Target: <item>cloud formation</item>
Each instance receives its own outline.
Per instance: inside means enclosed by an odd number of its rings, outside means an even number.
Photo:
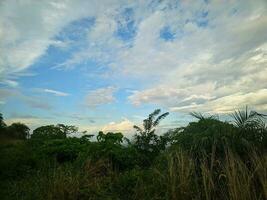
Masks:
[[[63,92],[49,89],[44,89],[44,92],[52,94],[56,96],[69,96],[70,94]]]
[[[26,105],[30,108],[45,110],[50,110],[54,107],[49,103],[51,102],[46,101],[38,96],[35,95],[29,96],[27,94],[23,94],[23,93],[16,89],[14,89],[0,88],[0,101],[4,104],[8,101],[13,98],[14,99],[17,101],[21,101],[22,103]]]
[[[133,135],[134,131],[133,127],[134,123],[127,119],[123,119],[122,121],[118,122],[110,122],[110,123],[103,126],[102,129],[103,132],[117,132],[126,133],[126,137]]]
[[[195,2],[183,1],[177,4],[172,1],[167,1],[156,4],[150,4],[150,8],[145,4],[131,4],[132,14],[127,14],[127,20],[124,20],[123,9],[116,9],[116,2],[107,12],[97,15],[94,26],[88,33],[87,41],[88,45],[68,59],[65,64],[77,64],[92,59],[109,66],[114,76],[125,77],[142,82],[143,86],[127,98],[135,105],[146,103],[151,103],[171,108],[182,106],[189,111],[210,101],[219,102],[217,99],[227,96],[241,93],[243,95],[267,88],[266,82],[267,62],[267,36],[266,32],[267,22],[267,2],[262,0],[255,1],[233,1],[225,3],[214,1],[208,3],[204,1]],[[127,25],[129,31],[131,22],[135,28],[130,38],[126,37],[122,39],[116,34],[121,27]],[[245,102],[250,105],[253,102]]]
[[[99,106],[105,104],[113,103],[115,100],[114,93],[116,90],[116,88],[112,87],[108,87],[104,88],[100,88],[95,90],[90,91],[86,97],[85,101],[85,105],[92,107]]]
[[[96,1],[71,0],[61,1],[44,0],[36,1],[25,0],[19,1],[0,1],[0,106],[9,109],[13,108],[15,103],[21,102],[31,108],[38,108],[47,111],[52,116],[51,109],[54,102],[50,102],[52,98],[43,100],[42,93],[46,93],[57,96],[68,96],[68,101],[60,103],[55,112],[61,113],[65,106],[73,111],[80,105],[92,108],[104,106],[113,112],[117,109],[132,113],[137,107],[142,109],[146,106],[163,107],[175,112],[185,112],[196,111],[226,113],[234,109],[249,105],[256,109],[267,112],[266,92],[267,84],[267,0],[199,1],[190,0],[186,1],[136,1],[104,0],[100,3]],[[127,121],[119,122],[121,127],[131,124]],[[33,71],[38,78],[26,77]],[[33,92],[32,85],[40,90],[38,94]],[[120,102],[120,108],[114,108],[116,102]],[[102,127],[99,123],[94,127]],[[65,93],[65,89],[72,94]]]

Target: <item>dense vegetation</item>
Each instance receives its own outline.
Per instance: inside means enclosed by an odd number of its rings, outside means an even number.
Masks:
[[[61,124],[44,126],[35,129],[31,135],[27,126],[17,122],[7,127],[3,118],[0,114],[0,195],[1,199],[104,199],[228,199],[234,200],[257,199],[267,199],[267,129],[264,115],[246,109],[245,111],[237,111],[232,114],[233,123],[220,121],[216,116],[204,116],[198,113],[190,113],[198,119],[184,127],[173,129],[160,136],[155,134],[156,128],[162,119],[166,117],[168,113],[160,114],[160,110],[156,110],[143,121],[143,127],[134,126],[136,133],[132,140],[127,139],[120,133],[107,133],[99,132],[95,139],[91,139],[93,135],[85,135],[79,138],[67,136],[78,132],[78,127]]]

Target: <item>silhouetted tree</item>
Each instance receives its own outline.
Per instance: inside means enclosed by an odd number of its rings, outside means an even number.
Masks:
[[[29,135],[30,128],[24,124],[17,122],[18,123],[14,123],[7,127],[7,135],[10,137],[18,139],[26,139],[30,136]]]
[[[7,126],[4,121],[4,119],[2,113],[0,113],[0,133],[2,136],[5,132]]]
[[[234,120],[234,124],[239,128],[245,129],[248,128],[265,128],[264,125],[265,125],[264,120],[267,115],[261,114],[255,111],[248,111],[248,107],[246,106],[245,110],[238,110],[234,111],[231,115]]]
[[[31,138],[38,139],[62,139],[66,138],[66,133],[63,132],[60,128],[60,127],[53,125],[49,125],[45,126],[42,126],[34,130],[32,136],[31,134]]]
[[[164,138],[155,134],[156,127],[159,125],[160,121],[164,119],[169,113],[167,112],[160,115],[159,115],[161,111],[160,109],[157,109],[149,115],[148,118],[143,120],[143,128],[140,127],[135,125],[133,126],[136,130],[137,132],[138,133],[134,135],[134,140],[133,144],[137,149],[141,153],[144,155],[144,161],[143,159],[144,164],[149,164],[161,150],[165,148],[165,146],[166,142]]]
[[[108,143],[113,144],[118,144],[122,143],[123,139],[123,134],[118,132],[118,133],[109,132],[105,134],[101,131],[100,131],[97,136],[97,140],[100,142]]]
[[[267,115],[259,113],[255,111],[249,111],[247,105],[245,109],[246,110],[238,110],[231,114],[234,120],[234,124],[238,129],[239,130],[235,136],[237,138],[241,141],[243,141],[243,144],[254,143],[257,147],[261,147],[262,149],[266,149],[267,147],[267,134],[266,119]]]
[[[92,134],[86,134],[82,136],[81,139],[88,140],[88,141],[93,137],[95,136]]]
[[[78,131],[78,127],[71,125],[57,124],[56,128],[57,126],[63,133],[67,135],[75,133]]]

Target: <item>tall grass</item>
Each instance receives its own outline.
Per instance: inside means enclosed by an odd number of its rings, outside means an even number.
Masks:
[[[210,155],[203,153],[201,157],[196,157],[192,152],[179,149],[169,151],[160,156],[153,166],[147,169],[135,168],[125,171],[116,171],[108,160],[97,160],[99,161],[86,160],[79,167],[73,164],[59,165],[49,165],[21,179],[9,181],[7,185],[4,199],[44,199],[48,200],[79,199],[167,199],[173,200],[180,199],[184,200],[191,199],[204,199],[209,200],[213,199],[232,200],[262,200],[267,198],[267,157],[266,153],[258,154],[252,151],[243,159],[229,147],[225,147],[224,155],[220,157],[216,156],[215,148]]]
[[[201,160],[197,167],[197,163],[191,160],[183,153],[177,154],[173,154],[179,162],[177,162],[178,167],[174,167],[172,163],[167,167],[171,172],[171,178],[176,177],[178,173],[184,175],[175,182],[170,182],[171,187],[176,189],[171,191],[172,200],[181,197],[181,199],[208,199],[206,200],[215,199],[245,200],[248,199],[266,199],[266,167],[267,169],[266,160],[266,154],[264,157],[251,153],[248,160],[243,160],[229,148],[226,148],[224,159],[215,161],[219,164],[211,166],[206,159]],[[188,197],[184,194],[189,194],[195,188],[203,188],[200,190],[196,190]],[[199,170],[197,169],[200,168],[201,174],[193,173]],[[187,170],[184,169],[185,163],[186,163]],[[174,160],[173,156],[170,160]],[[213,160],[209,163],[215,162]],[[180,194],[182,190],[184,193]]]
[[[248,155],[248,159],[243,160],[229,148],[225,148],[225,154],[223,158],[215,160],[215,156],[213,161],[205,157],[205,155],[199,160],[194,159],[190,154],[179,149],[166,156],[167,162],[164,169],[162,166],[153,168],[153,177],[152,182],[143,183],[142,187],[147,188],[147,191],[152,199],[204,199],[209,200],[214,199],[245,200],[247,199],[252,200],[267,199],[266,192],[267,170],[266,155],[258,155],[254,152]],[[158,186],[156,185],[161,185],[161,190],[157,191],[149,190],[149,185]]]

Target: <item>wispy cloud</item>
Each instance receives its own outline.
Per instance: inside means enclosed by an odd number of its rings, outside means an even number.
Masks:
[[[52,107],[51,103],[46,101],[38,96],[32,95],[31,96],[27,95],[24,94],[17,89],[9,89],[5,88],[1,89],[0,87],[0,101],[6,102],[7,101],[11,98],[13,98],[17,101],[20,101],[30,107],[44,110],[51,110],[52,108]]]
[[[86,97],[85,101],[85,105],[92,107],[103,105],[107,104],[112,103],[115,101],[114,93],[117,89],[114,87],[113,87],[109,86],[111,87],[101,88],[94,90],[90,91]]]
[[[119,132],[128,133],[125,136],[127,137],[133,134],[134,132],[133,125],[135,124],[128,119],[123,119],[122,121],[116,122],[110,122],[110,123],[105,125],[102,127],[102,131],[107,132]]]
[[[9,106],[9,99],[21,102],[31,108],[37,108],[49,111],[54,103],[41,99],[42,93],[65,97],[69,96],[70,102],[69,108],[74,110],[83,101],[83,106],[96,107],[106,105],[110,110],[117,97],[120,101],[120,109],[129,110],[148,105],[167,108],[176,112],[186,112],[194,110],[226,112],[244,104],[250,105],[267,112],[267,103],[264,99],[267,86],[267,36],[266,32],[267,24],[267,0],[236,0],[223,2],[219,1],[163,1],[119,1],[102,0],[101,4],[96,1],[73,0],[56,2],[52,1],[19,1],[11,0],[0,3],[0,87],[0,103],[2,107]],[[40,74],[40,79],[31,77],[22,81],[30,70]],[[27,88],[32,84],[39,89],[38,94]],[[59,68],[68,70],[62,72],[59,76],[55,75]],[[57,88],[72,91],[70,96],[68,92],[53,90]],[[130,88],[132,91],[123,91],[123,88]],[[61,113],[58,106],[55,112]]]
[[[75,66],[87,60],[94,60],[110,67],[113,75],[119,78],[134,80],[138,82],[142,81],[142,86],[128,98],[135,105],[146,103],[151,103],[169,107],[197,108],[193,105],[200,105],[218,98],[243,92],[243,94],[267,87],[266,83],[267,79],[262,75],[266,73],[267,37],[266,33],[267,21],[267,5],[264,0],[259,0],[252,3],[248,1],[243,2],[235,1],[227,3],[201,1],[197,2],[181,2],[178,7],[170,2],[149,4],[152,9],[148,9],[147,4],[132,3],[132,12],[127,21],[121,24],[124,20],[123,7],[119,10],[113,10],[116,6],[112,7],[109,11],[96,16],[95,24],[88,33],[87,47],[73,54],[63,65]],[[130,30],[134,33],[127,39],[116,36],[119,29],[129,22],[133,23],[135,29]]]
[[[63,92],[55,90],[49,89],[44,89],[43,91],[47,93],[54,94],[52,95],[59,96],[68,96],[71,94]]]

